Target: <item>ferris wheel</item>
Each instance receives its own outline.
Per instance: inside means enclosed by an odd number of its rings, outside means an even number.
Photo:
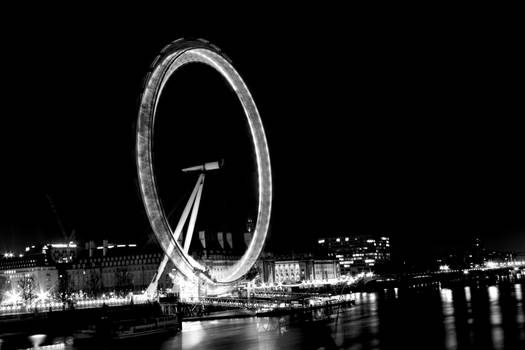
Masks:
[[[214,45],[203,39],[192,40],[178,39],[165,47],[152,63],[150,72],[146,75],[144,88],[140,100],[136,136],[136,161],[141,195],[150,224],[155,235],[165,254],[164,259],[159,267],[161,273],[170,259],[180,274],[187,278],[197,278],[213,285],[230,285],[243,277],[251,268],[261,253],[266,237],[269,225],[272,201],[272,183],[270,159],[265,133],[256,105],[245,83],[228,58]],[[183,66],[193,63],[201,63],[210,66],[222,76],[233,90],[242,106],[249,126],[251,140],[253,144],[257,168],[257,192],[258,197],[257,216],[252,239],[242,257],[224,271],[220,277],[212,277],[205,266],[189,256],[189,249],[192,239],[205,177],[209,171],[220,169],[222,163],[218,161],[198,165],[181,170],[198,174],[196,184],[176,227],[172,228],[160,202],[153,164],[153,151],[154,129],[158,103],[164,88],[173,73]],[[150,286],[156,287],[160,275],[159,271]],[[189,217],[186,233],[182,232]],[[183,244],[180,243],[184,235]]]

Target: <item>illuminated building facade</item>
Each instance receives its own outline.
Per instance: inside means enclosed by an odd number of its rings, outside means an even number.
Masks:
[[[103,248],[90,256],[85,254],[76,261],[67,269],[68,281],[68,285],[72,290],[79,291],[92,295],[97,295],[104,292],[116,291],[119,292],[140,292],[147,288],[154,276],[163,257],[163,253],[156,249],[145,250],[127,246],[127,245],[114,246],[109,245],[106,252]],[[173,287],[168,274],[171,270],[172,266],[168,266],[165,273],[160,277],[158,287],[163,290]]]
[[[318,241],[319,249],[334,257],[340,262],[341,274],[348,275],[352,275],[364,272],[374,271],[376,265],[390,261],[390,238],[384,235],[378,235],[361,234],[357,235],[350,235],[337,237],[321,238]]]
[[[274,261],[274,275],[273,281],[277,283],[296,283],[306,279],[307,271],[306,271],[308,267],[305,261],[289,260],[283,261]]]
[[[52,294],[59,291],[76,292],[82,292],[89,295],[96,296],[106,292],[121,292],[142,291],[150,284],[156,272],[163,254],[158,247],[142,248],[137,248],[136,244],[112,244],[105,240],[102,245],[98,246],[93,242],[87,243],[84,249],[71,242],[67,244],[59,243],[27,246],[24,254],[17,255],[10,253],[0,259],[0,295],[12,289],[20,289],[21,281],[30,279],[35,291],[43,290]],[[166,290],[172,287],[172,282],[169,275],[173,267],[171,263],[159,281],[159,289]]]
[[[38,253],[19,256],[10,255],[0,258],[0,301],[6,292],[19,290],[25,287],[28,297],[32,298],[42,291],[51,291],[57,286],[59,273],[54,263],[46,253]]]
[[[191,246],[190,253],[193,258],[203,265],[206,266],[211,277],[220,280],[226,277],[226,273],[241,257],[251,241],[253,233],[253,220],[248,220],[246,227],[246,232],[242,235],[235,235],[230,232],[220,232],[206,231],[202,230],[198,232],[198,242],[194,242]]]
[[[337,260],[333,259],[316,259],[305,257],[307,258],[287,259],[276,259],[266,258],[260,261],[260,274],[262,274],[262,280],[264,283],[291,284],[303,282],[326,281],[336,279],[340,276],[340,268]]]

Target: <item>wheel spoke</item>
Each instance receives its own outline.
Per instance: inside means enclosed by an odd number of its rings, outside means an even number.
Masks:
[[[204,182],[205,174],[200,174],[198,182],[198,189],[195,200],[193,204],[193,207],[185,239],[184,246],[184,253],[188,253],[192,238],[194,230],[196,220],[199,208]]]

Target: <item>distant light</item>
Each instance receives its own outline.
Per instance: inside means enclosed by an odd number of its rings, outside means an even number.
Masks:
[[[51,247],[54,248],[67,248],[68,246],[67,244],[63,243],[58,243],[54,244],[51,244]]]
[[[26,252],[30,250],[30,247],[26,247],[25,250]]]
[[[449,271],[450,269],[448,265],[442,265],[438,267],[440,268],[439,269],[442,271]]]
[[[1,303],[5,304],[10,305],[12,304],[15,305],[23,300],[20,293],[16,291],[12,290],[13,291],[8,291],[4,294],[5,298],[3,302]]]
[[[345,241],[349,241],[349,238],[347,237],[346,236]]]
[[[48,299],[50,298],[50,293],[47,291],[45,291],[41,290],[41,291],[37,293],[37,301],[44,302]]]
[[[495,262],[491,261],[490,261],[486,263],[486,266],[489,268],[494,268],[498,266],[499,264]]]
[[[115,247],[113,246],[115,245],[109,245],[108,248],[110,248],[110,249]]]
[[[118,248],[125,247],[127,246],[124,244],[118,244],[117,246]]]
[[[340,242],[340,238],[338,238],[337,237],[336,242]]]
[[[321,244],[325,242],[325,240],[323,239],[321,239],[317,241],[319,242],[317,243]]]
[[[128,247],[135,247],[138,245],[134,244],[129,244]]]

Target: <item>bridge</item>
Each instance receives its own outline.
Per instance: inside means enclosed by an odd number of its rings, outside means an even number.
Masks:
[[[438,271],[431,271],[423,273],[416,273],[394,274],[370,277],[362,280],[354,286],[359,289],[372,291],[380,289],[397,288],[401,287],[406,288],[427,288],[425,287],[437,288],[454,283],[484,282],[491,283],[497,280],[501,276],[515,275],[524,273],[525,265],[525,261],[517,261],[517,262],[494,264],[488,264],[487,266],[464,269],[441,269]]]

